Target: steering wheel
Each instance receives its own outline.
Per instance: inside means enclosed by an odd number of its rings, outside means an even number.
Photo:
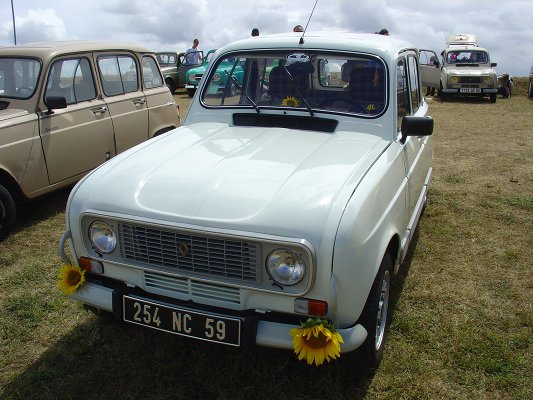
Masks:
[[[33,92],[33,88],[29,87],[19,87],[16,91],[17,94],[24,97],[31,95]]]
[[[331,104],[338,101],[343,102],[349,105],[349,107],[348,107],[350,111],[359,111],[364,114],[368,114],[368,110],[362,105],[356,101],[351,99],[341,98],[331,98],[324,101],[319,104],[319,107],[324,107],[329,104]]]

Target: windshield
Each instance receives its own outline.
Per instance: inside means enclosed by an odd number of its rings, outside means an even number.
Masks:
[[[41,68],[41,64],[38,60],[26,58],[0,58],[0,97],[8,98],[27,99],[31,97],[35,92]]]
[[[386,106],[387,97],[385,64],[379,59],[366,56],[350,56],[327,52],[296,52],[263,52],[229,55],[218,60],[216,66],[209,77],[202,95],[202,102],[207,106],[218,107],[254,107],[259,113],[262,108],[279,108],[306,111],[312,113],[316,111],[335,112],[374,116],[382,113]]]
[[[488,56],[486,52],[482,51],[458,50],[456,51],[451,51],[447,53],[446,59],[448,64],[477,63],[475,64],[484,63],[488,63]]]

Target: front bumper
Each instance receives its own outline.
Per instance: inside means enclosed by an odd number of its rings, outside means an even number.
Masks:
[[[197,89],[198,85],[196,84],[197,85],[186,84],[185,87],[187,89]]]
[[[252,337],[244,338],[243,343],[254,343],[260,346],[282,349],[293,350],[293,345],[292,338],[289,334],[290,329],[299,327],[297,325],[268,321],[261,318],[260,314],[256,314],[253,319],[256,319],[256,329],[252,330],[244,330],[243,335],[255,335],[255,338]],[[86,282],[80,289],[69,297],[83,303],[112,313],[116,316],[121,314],[120,310],[117,310],[117,296],[123,295],[115,290],[96,283]],[[341,352],[349,352],[354,350],[361,346],[367,337],[367,331],[362,325],[357,324],[349,328],[337,329],[344,341],[341,345]],[[194,305],[188,304],[188,308],[194,308]],[[115,302],[112,300],[115,296]]]
[[[451,94],[472,95],[479,95],[492,94],[497,93],[497,89],[493,88],[481,88],[480,87],[479,92],[473,91],[466,91],[462,92],[460,88],[445,88],[441,89],[441,91],[446,94]],[[477,88],[463,88],[466,89],[479,89]]]

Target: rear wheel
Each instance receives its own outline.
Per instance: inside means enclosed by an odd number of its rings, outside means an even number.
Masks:
[[[13,198],[9,192],[0,184],[0,241],[6,237],[13,227],[15,222],[16,213],[16,209],[15,204]]]
[[[174,84],[172,80],[171,79],[167,79],[165,82],[171,94],[174,94],[175,90]]]
[[[366,368],[374,369],[378,367],[381,361],[386,340],[390,314],[389,310],[391,290],[392,266],[392,258],[390,254],[386,253],[382,261],[377,275],[374,281],[360,320],[367,331],[368,335],[360,350]]]

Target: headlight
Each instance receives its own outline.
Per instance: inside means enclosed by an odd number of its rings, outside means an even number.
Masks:
[[[450,77],[450,83],[453,84],[457,84],[459,82],[459,78],[457,76],[454,76]]]
[[[219,73],[215,73],[213,76],[213,81],[220,81],[221,78]]]
[[[89,227],[89,238],[91,242],[97,251],[107,254],[113,252],[116,247],[117,241],[116,235],[110,226],[104,222],[100,221],[94,221]]]
[[[189,79],[188,77],[189,82],[191,82],[195,81],[195,76],[196,75],[193,74],[189,75]]]
[[[490,76],[484,76],[483,78],[483,82],[486,84],[490,84],[493,83],[493,78]]]
[[[293,251],[285,249],[278,249],[271,252],[266,259],[266,267],[269,274],[274,281],[282,285],[290,286],[299,283],[304,277],[306,268],[305,263],[301,256]]]

